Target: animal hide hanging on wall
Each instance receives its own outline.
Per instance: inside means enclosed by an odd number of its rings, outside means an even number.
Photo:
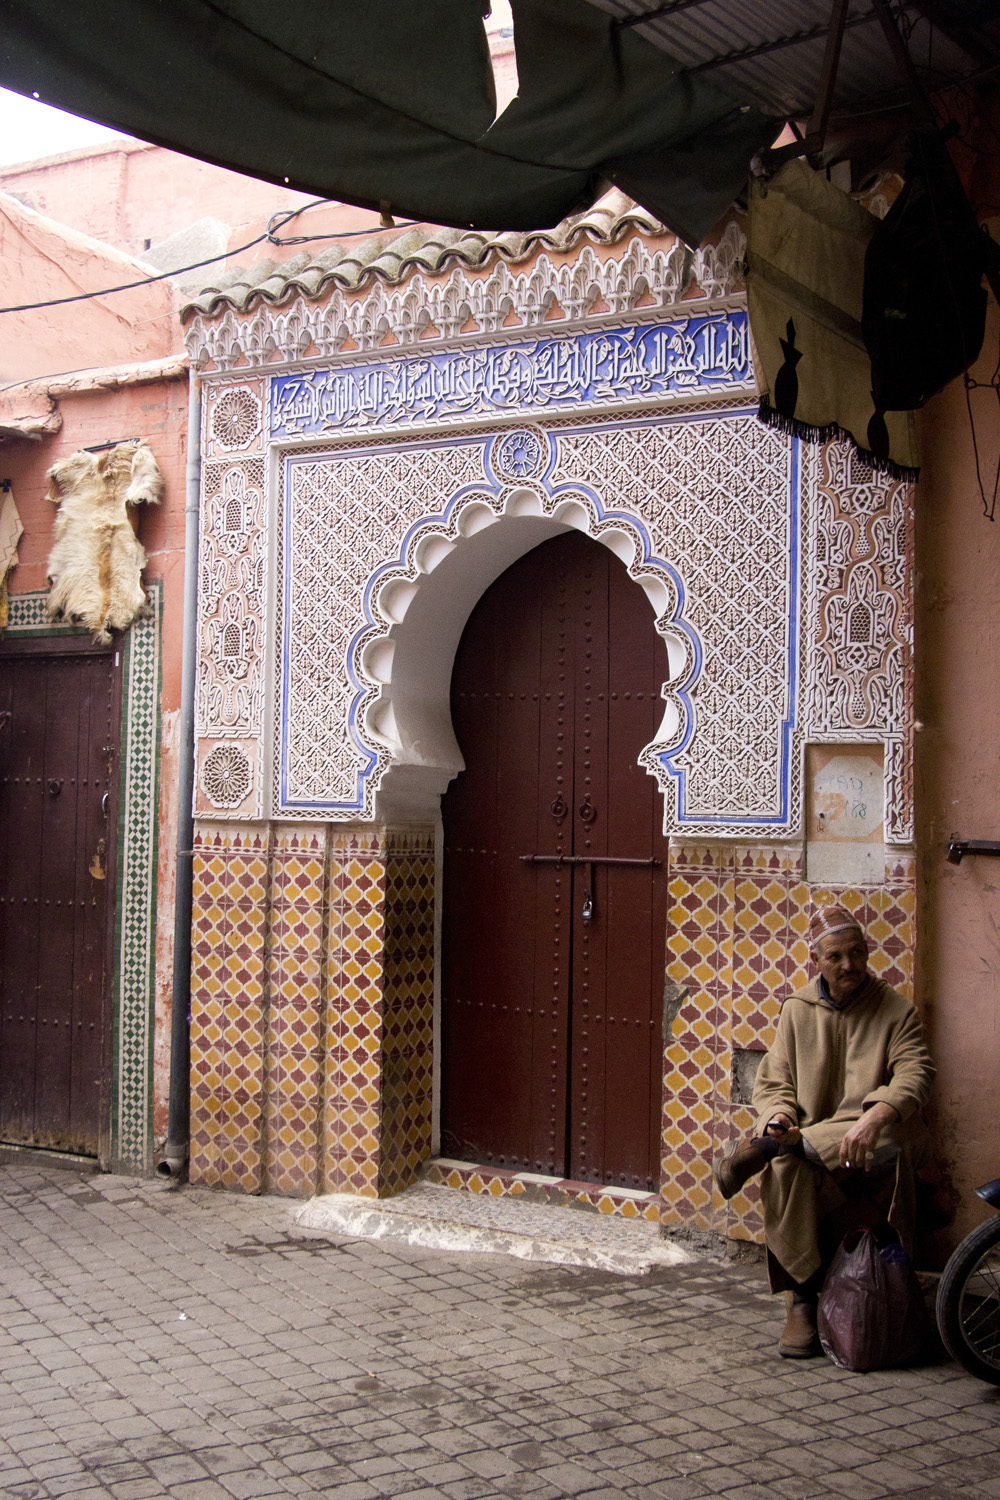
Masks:
[[[150,447],[144,440],[125,442],[98,456],[81,450],[49,469],[50,488],[47,496],[59,505],[48,566],[50,589],[47,607],[49,618],[66,618],[86,625],[101,644],[110,640],[110,630],[125,630],[148,607],[140,578],[147,556],[130,523],[127,506],[143,503],[159,503],[163,494],[163,477]]]
[[[0,482],[0,631],[5,630],[9,622],[9,574],[18,563],[17,550],[23,528],[8,479]]]

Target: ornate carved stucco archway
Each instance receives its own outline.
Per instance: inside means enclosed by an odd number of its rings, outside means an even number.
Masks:
[[[674,568],[656,554],[647,526],[623,509],[607,510],[601,496],[585,483],[555,482],[557,438],[537,427],[521,427],[490,435],[483,444],[483,480],[462,486],[442,506],[407,529],[398,555],[375,568],[363,590],[366,623],[353,634],[348,655],[354,695],[347,715],[361,745],[390,758],[377,787],[377,810],[410,820],[433,812],[437,796],[462,764],[450,721],[449,688],[455,649],[471,607],[495,578],[525,551],[559,530],[578,529],[614,551],[645,591],[668,649],[670,677],[663,685],[664,709],[661,727],[641,759],[665,786],[669,779],[669,756],[689,738],[692,707],[687,689],[696,676],[702,655],[699,638],[683,618],[684,588]]]
[[[286,453],[281,462],[279,528],[282,569],[277,585],[280,718],[275,728],[274,806],[279,815],[367,819],[384,807],[422,817],[459,765],[448,718],[448,679],[461,627],[478,594],[519,552],[559,527],[576,527],[613,548],[648,595],[671,658],[661,729],[641,759],[665,790],[665,826],[725,834],[737,827],[787,831],[799,817],[793,687],[799,667],[799,472],[794,449],[762,427],[745,407],[561,421]],[[741,519],[735,473],[755,484],[754,518]]]
[[[196,795],[192,1175],[201,1181],[300,1193],[322,1188],[386,1194],[410,1182],[431,1148],[435,861],[432,822],[440,792],[461,766],[447,708],[451,658],[478,596],[517,556],[559,529],[577,528],[613,549],[647,593],[670,659],[661,727],[641,759],[663,788],[673,899],[667,993],[678,1008],[665,1056],[662,1214],[747,1237],[760,1232],[753,1204],[712,1205],[710,1156],[746,1124],[735,1064],[764,1046],[782,996],[805,968],[804,916],[816,892],[803,867],[803,744],[879,744],[885,762],[885,881],[878,891],[877,967],[903,986],[912,912],[909,655],[909,504],[905,488],[873,476],[837,445],[809,450],[756,422],[736,228],[692,260],[661,231],[619,220],[598,247],[501,236],[493,250],[435,241],[395,271],[298,269],[200,309],[189,342],[205,383]],[[860,910],[865,892],[837,893]]]

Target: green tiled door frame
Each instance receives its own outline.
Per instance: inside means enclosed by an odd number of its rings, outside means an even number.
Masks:
[[[115,917],[115,959],[112,1046],[110,1169],[145,1173],[153,1169],[152,1097],[152,1056],[154,1021],[160,710],[162,583],[158,579],[147,586],[150,610],[121,636],[123,656],[118,868]],[[87,633],[45,620],[45,592],[11,595],[7,639]]]

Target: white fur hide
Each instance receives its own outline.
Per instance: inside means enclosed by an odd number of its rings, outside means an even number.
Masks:
[[[100,642],[108,642],[111,630],[125,630],[144,610],[148,602],[139,577],[147,557],[134,532],[126,509],[130,504],[161,502],[164,478],[146,441],[122,443],[100,455],[80,451],[50,468],[48,498],[59,503],[48,567],[50,586],[47,611],[50,618],[64,617],[85,624]]]

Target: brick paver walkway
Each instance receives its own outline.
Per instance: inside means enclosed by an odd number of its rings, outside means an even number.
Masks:
[[[202,1500],[301,1495],[353,1500],[499,1497],[696,1500],[703,1496],[935,1500],[962,1495],[1000,1497],[1000,1393],[943,1362],[912,1370],[854,1376],[822,1360],[783,1363],[774,1354],[782,1307],[767,1296],[761,1270],[710,1259],[634,1277],[477,1254],[444,1254],[397,1243],[318,1237],[295,1227],[296,1204],[18,1164],[0,1168],[0,1496]]]

